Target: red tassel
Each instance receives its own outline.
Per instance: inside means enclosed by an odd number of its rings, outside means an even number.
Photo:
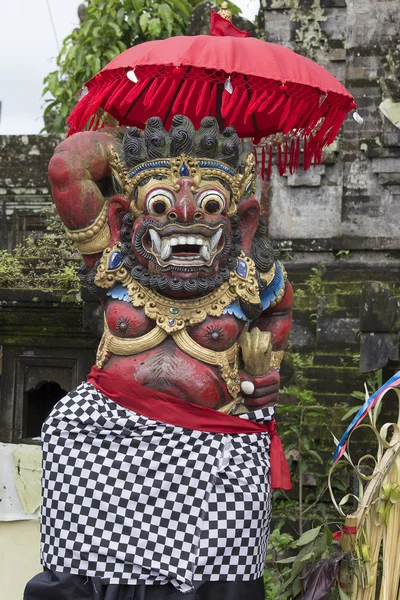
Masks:
[[[189,90],[183,106],[183,114],[187,114],[188,109],[190,104],[191,104],[191,100],[198,83],[196,80],[192,80],[192,85]]]
[[[285,174],[287,164],[288,154],[288,147],[286,142],[285,144],[285,149],[283,153],[282,150],[282,146],[280,143],[278,146],[278,169],[281,176]]]
[[[120,79],[115,81],[114,89],[109,95],[106,101],[104,106],[105,110],[109,111],[113,106],[119,107],[121,103],[121,99],[125,98],[127,94],[130,90],[132,86],[136,85],[126,78],[126,81]]]
[[[260,104],[257,108],[257,112],[263,113],[263,116],[266,115],[270,114],[271,110],[270,111],[271,106],[275,106],[275,101],[276,103],[277,98],[280,98],[281,94],[278,94],[275,92],[269,94],[264,102],[260,103]]]
[[[268,168],[267,175],[268,180],[270,180],[271,176],[272,165],[273,149],[272,145],[270,145],[269,150]]]
[[[222,118],[226,118],[231,110],[235,107],[240,95],[240,97],[247,98],[243,93],[242,95],[240,88],[236,85],[231,95],[225,89],[222,94],[221,113]]]
[[[254,153],[255,161],[256,172],[257,172],[258,162],[258,154],[257,149],[255,146],[253,153]]]
[[[233,111],[233,112],[229,117],[229,112],[228,114],[227,121],[228,119],[228,124],[233,124],[240,113],[246,100],[247,100],[246,96],[243,92],[239,101],[239,102],[236,103],[236,107]]]
[[[205,114],[203,111],[203,105],[205,104],[206,100],[207,97],[210,92],[210,87],[212,84],[208,81],[204,83],[197,102],[196,109],[196,116],[198,116],[201,114]],[[212,86],[216,88],[216,83]]]
[[[296,160],[295,151],[295,141],[294,137],[291,141],[290,148],[289,171],[292,175],[295,169],[295,158]]]
[[[293,129],[299,128],[299,119],[304,105],[304,101],[297,102],[293,97],[290,113],[288,116],[286,123],[282,129],[282,133],[285,134],[289,133]]]
[[[258,108],[265,99],[267,95],[267,91],[263,91],[262,93],[258,93],[254,92],[248,105],[244,116],[244,124],[245,124],[249,121],[250,117],[253,113],[257,111]]]
[[[168,87],[163,99],[157,111],[159,115],[163,114],[164,110],[169,106],[179,84],[179,80],[178,79],[174,79],[171,81],[170,79],[170,86]]]
[[[281,119],[280,119],[278,127],[278,131],[283,131],[287,119],[292,105],[292,98],[287,98],[286,101],[286,105],[282,113]]]
[[[172,114],[178,114],[183,111],[183,106],[181,112],[180,106],[184,101],[186,97],[189,92],[189,89],[192,84],[192,80],[185,80],[182,85],[174,101],[171,111]]]
[[[268,115],[273,113],[278,110],[287,99],[285,95],[283,94],[278,94],[280,97],[276,103],[277,104],[272,105],[268,112],[265,112],[265,109],[263,109],[264,115]],[[262,110],[261,107],[260,110]]]
[[[94,122],[95,120],[95,115],[93,115],[90,119],[87,126],[87,130],[91,130]]]
[[[216,103],[217,89],[217,85],[213,85],[212,88],[210,98],[207,107],[205,115],[210,116],[215,116],[216,114]]]
[[[158,96],[163,97],[164,93],[163,89],[169,86],[169,81],[165,78],[159,77],[161,78],[156,77],[150,87],[144,95],[143,100],[143,105],[146,109],[151,105],[156,105]]]
[[[265,179],[265,175],[266,157],[266,153],[265,146],[262,146],[261,163],[261,176],[263,180]]]
[[[295,166],[296,170],[299,168],[301,159],[301,139],[299,136],[296,141],[296,159]]]

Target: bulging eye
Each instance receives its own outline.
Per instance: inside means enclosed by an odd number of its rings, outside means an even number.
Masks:
[[[223,195],[219,192],[215,190],[207,190],[201,194],[198,200],[198,204],[200,208],[209,214],[219,214],[224,210],[225,206],[225,199]]]
[[[147,210],[149,214],[157,216],[162,216],[173,206],[174,200],[172,193],[164,189],[158,189],[150,192],[147,198],[146,202],[147,206]]]

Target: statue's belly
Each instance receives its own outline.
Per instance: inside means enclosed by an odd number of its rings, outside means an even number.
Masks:
[[[197,404],[216,409],[230,402],[232,398],[227,391],[226,386],[219,372],[219,368],[205,364],[187,355],[179,349],[171,339],[167,339],[157,347],[137,355],[123,357],[112,355],[105,365],[103,369],[126,379],[132,379],[145,386]]]

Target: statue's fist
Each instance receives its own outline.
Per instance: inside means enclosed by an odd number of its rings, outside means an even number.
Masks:
[[[274,369],[272,369],[263,376],[259,377],[251,377],[245,373],[241,374],[241,387],[243,396],[244,404],[248,409],[253,410],[277,403],[280,383],[280,375],[278,371]]]

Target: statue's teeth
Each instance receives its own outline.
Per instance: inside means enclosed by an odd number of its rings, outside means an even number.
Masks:
[[[150,235],[150,237],[158,253],[162,252],[161,251],[161,239],[159,235],[154,229],[150,229],[149,233]]]
[[[211,241],[210,248],[212,251],[217,245],[219,241],[222,234],[222,229],[220,229],[211,237]]]
[[[197,245],[203,245],[203,239],[201,238],[197,238],[196,241]]]
[[[200,250],[200,255],[207,263],[210,259],[210,250],[208,246],[209,245],[203,245]]]
[[[179,244],[178,238],[176,237],[172,237],[170,240],[170,242],[171,246],[175,246]]]
[[[193,245],[197,244],[196,243],[196,238],[192,236],[191,236],[187,238],[187,243]]]
[[[179,244],[184,245],[186,244],[186,238],[185,236],[181,236],[177,239],[179,239]]]
[[[163,260],[167,260],[170,256],[172,252],[170,240],[163,240],[163,248],[161,254],[161,259]]]

